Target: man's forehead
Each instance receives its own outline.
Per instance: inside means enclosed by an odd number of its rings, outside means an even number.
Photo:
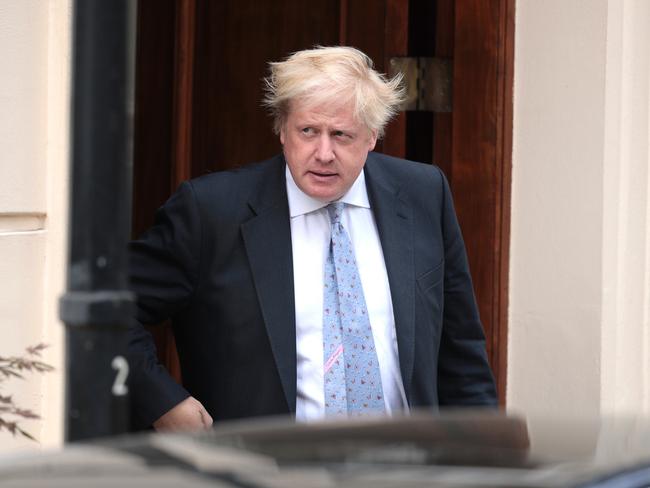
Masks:
[[[360,125],[359,120],[355,116],[353,103],[340,103],[333,102],[329,104],[320,104],[298,101],[294,101],[289,106],[289,116],[297,119],[314,122],[350,125]]]

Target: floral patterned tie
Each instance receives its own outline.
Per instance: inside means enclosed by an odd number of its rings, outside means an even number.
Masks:
[[[327,205],[331,223],[331,239],[329,252],[325,262],[323,322],[325,416],[362,416],[366,414],[381,413],[385,411],[385,406],[378,360],[362,287],[351,242],[341,223],[341,216],[345,204],[340,202]]]

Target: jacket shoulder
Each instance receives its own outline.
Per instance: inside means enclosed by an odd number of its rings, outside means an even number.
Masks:
[[[233,202],[249,198],[263,185],[275,178],[284,177],[284,159],[280,155],[267,160],[232,169],[211,173],[194,178],[186,182],[192,189],[199,203],[206,200],[210,202],[220,201]]]
[[[382,173],[389,181],[400,186],[413,189],[420,188],[427,188],[429,192],[434,188],[442,188],[446,179],[441,169],[434,164],[425,163],[399,158],[378,153],[370,153],[367,163],[372,171]]]

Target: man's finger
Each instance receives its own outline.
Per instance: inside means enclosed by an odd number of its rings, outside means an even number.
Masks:
[[[201,420],[203,424],[206,428],[210,428],[211,427],[213,423],[213,419],[212,418],[206,410],[202,407],[200,411]]]

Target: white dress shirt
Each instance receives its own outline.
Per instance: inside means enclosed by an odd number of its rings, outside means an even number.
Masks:
[[[297,187],[287,166],[286,181],[291,223],[296,325],[297,367],[297,391],[296,420],[301,421],[317,420],[324,417],[323,340],[322,331],[323,309],[324,263],[329,250],[330,234],[330,222],[325,203],[308,196]],[[379,363],[386,409],[388,413],[406,411],[407,407],[400,370],[392,302],[384,258],[376,225],[367,194],[363,170],[350,189],[340,200],[346,204],[342,217],[342,224],[350,237],[354,250],[369,316]]]

